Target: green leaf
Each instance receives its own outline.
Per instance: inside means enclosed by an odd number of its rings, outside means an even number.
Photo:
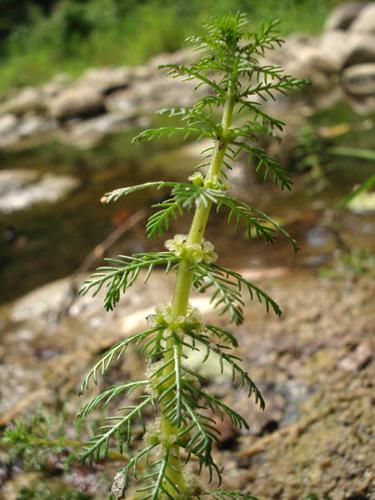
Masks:
[[[280,232],[284,237],[288,239],[295,251],[299,250],[298,242],[275,220],[262,211],[247,204],[247,203],[228,196],[221,192],[217,197],[218,199],[218,210],[222,206],[227,207],[230,211],[228,219],[228,223],[232,222],[233,217],[235,220],[235,228],[237,228],[241,220],[245,223],[248,236],[250,239],[254,232],[257,237],[263,237],[266,242],[272,243],[274,240],[274,232]]]
[[[154,181],[122,188],[119,188],[105,194],[102,199],[104,203],[109,203],[118,201],[121,197],[125,196],[147,189],[154,189],[159,190],[163,188],[172,188],[178,186],[179,184],[178,182]]]
[[[143,386],[147,384],[149,380],[144,380],[140,381],[130,382],[114,386],[104,391],[97,396],[93,398],[81,408],[77,415],[79,418],[85,417],[91,412],[95,409],[101,404],[105,404],[103,405],[106,406],[117,396],[121,394],[126,391],[128,396],[138,388]]]
[[[255,400],[262,410],[265,408],[265,403],[261,393],[257,386],[251,379],[246,371],[240,366],[238,362],[241,359],[230,353],[224,351],[222,346],[216,343],[211,342],[206,336],[194,331],[190,331],[185,334],[193,339],[193,347],[195,346],[195,342],[201,342],[207,351],[206,360],[211,352],[217,354],[220,364],[221,374],[224,370],[224,363],[227,363],[230,367],[232,371],[232,377],[233,381],[238,380],[241,387],[246,387],[250,396],[254,394]],[[207,401],[219,408],[220,402],[215,403],[215,399],[198,389],[191,388],[197,394],[199,393]],[[233,423],[238,426],[247,428],[247,423],[241,416],[233,414]],[[230,409],[224,405],[220,408],[232,418],[228,412]]]
[[[96,386],[98,374],[104,375],[111,365],[114,360],[118,360],[124,353],[127,347],[132,343],[139,343],[161,329],[153,327],[143,331],[132,335],[118,342],[110,348],[107,352],[103,354],[99,360],[87,374],[81,386],[79,394],[82,395],[89,387],[91,379]]]
[[[182,397],[182,404],[191,423],[179,433],[177,437],[180,440],[187,435],[191,436],[187,443],[181,444],[188,452],[198,457],[201,466],[207,467],[209,472],[209,481],[211,482],[214,472],[221,481],[221,473],[214,461],[211,454],[213,443],[218,441],[219,432],[213,419],[197,411],[197,402],[187,394],[185,392]]]
[[[128,424],[135,418],[140,416],[145,407],[152,403],[152,397],[150,396],[144,398],[139,404],[128,408],[131,410],[125,415],[120,415],[112,417],[107,417],[106,420],[110,423],[101,427],[97,435],[93,436],[88,443],[86,443],[84,450],[80,457],[80,461],[83,463],[88,460],[92,463],[94,459],[97,461],[108,456],[111,438],[116,438],[120,446],[120,450],[124,439],[121,433],[126,426],[127,432],[131,432],[131,428]]]
[[[263,170],[263,177],[265,180],[269,177],[272,177],[273,181],[276,186],[280,186],[282,190],[283,189],[291,190],[293,183],[289,176],[285,170],[277,160],[271,156],[265,153],[263,149],[251,146],[246,143],[242,142],[236,142],[235,144],[255,157],[258,161],[256,168],[257,172]]]
[[[146,282],[155,267],[165,266],[167,272],[179,262],[179,258],[170,252],[157,252],[153,253],[139,253],[132,256],[120,256],[116,259],[106,259],[106,261],[113,264],[112,266],[104,266],[100,267],[85,281],[80,290],[80,295],[85,295],[88,291],[93,290],[95,297],[104,285],[106,288],[104,303],[106,310],[113,310],[120,299],[120,295],[133,285],[137,278],[141,270],[148,270],[143,282]]]
[[[203,400],[207,405],[211,409],[216,412],[223,418],[223,415],[227,415],[233,425],[239,428],[249,429],[249,425],[245,419],[235,411],[223,402],[217,398],[196,387],[190,385],[186,386],[186,390],[191,393],[191,396],[197,398],[197,400]]]
[[[191,65],[191,66],[175,64],[160,65],[160,69],[168,69],[169,73],[168,74],[174,77],[185,76],[187,80],[198,79],[201,83],[205,84],[220,95],[225,93],[224,89],[213,80],[206,76],[198,70],[200,69],[199,65]]]
[[[146,232],[149,239],[153,238],[156,236],[161,236],[164,232],[169,230],[171,223],[171,219],[176,220],[178,215],[182,215],[183,211],[180,205],[177,200],[173,197],[166,200],[160,203],[152,205],[153,208],[159,208],[160,210],[150,216],[146,224]]]
[[[238,347],[238,342],[236,338],[233,334],[222,328],[215,325],[205,323],[204,327],[206,331],[206,332],[210,333],[219,338],[227,342],[233,347]]]
[[[169,137],[175,134],[183,134],[183,138],[186,139],[193,135],[196,139],[200,139],[204,137],[210,138],[214,138],[215,136],[212,131],[199,127],[188,126],[180,127],[162,127],[153,129],[149,129],[142,132],[133,138],[132,143],[135,144],[145,141],[149,141],[154,139],[158,139],[162,137]]]
[[[170,450],[164,450],[162,458],[151,464],[150,465],[151,472],[149,474],[145,475],[143,479],[150,483],[137,490],[139,500],[159,500],[162,498],[173,500],[176,498],[180,497],[180,490],[178,486],[169,476],[171,472],[175,471],[175,470],[170,463]],[[170,493],[171,489],[174,491],[174,496]]]
[[[200,263],[193,266],[194,273],[193,280],[194,287],[200,292],[205,292],[206,290],[213,289],[211,297],[211,301],[215,307],[219,309],[220,315],[228,312],[232,321],[237,324],[243,323],[243,311],[244,301],[242,297],[242,289],[244,288],[248,293],[251,300],[256,297],[260,303],[264,303],[267,313],[271,308],[277,315],[281,316],[281,311],[276,302],[261,289],[241,276],[240,274],[236,272],[215,264],[208,264]]]
[[[349,205],[352,200],[356,198],[360,194],[365,192],[372,188],[375,184],[375,174],[374,174],[367,179],[357,187],[346,197],[341,201],[339,203],[336,208],[342,208]]]

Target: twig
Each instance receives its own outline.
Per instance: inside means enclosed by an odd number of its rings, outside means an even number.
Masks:
[[[47,395],[48,391],[44,388],[40,388],[30,393],[30,394],[26,397],[20,401],[8,411],[1,416],[0,417],[0,426],[3,426],[7,424],[11,421],[19,414],[34,402],[40,400],[44,394]]]
[[[112,232],[87,255],[78,268],[73,274],[71,283],[67,295],[67,299],[65,303],[57,314],[56,319],[59,320],[68,313],[75,302],[78,294],[79,285],[82,275],[89,271],[89,270],[95,263],[97,261],[103,257],[110,247],[114,244],[125,234],[138,224],[142,220],[147,216],[147,209],[140,209],[130,216],[125,222],[120,225]]]

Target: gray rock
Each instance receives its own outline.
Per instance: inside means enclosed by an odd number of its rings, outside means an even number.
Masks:
[[[67,142],[72,143],[83,148],[95,146],[103,137],[109,134],[121,131],[133,125],[133,127],[135,118],[131,119],[127,113],[116,112],[118,113],[110,113],[88,120],[81,121],[76,123],[70,128],[66,138]]]
[[[361,96],[375,95],[375,63],[370,63],[366,64],[362,64],[356,65],[349,67],[343,71],[342,76],[342,83],[344,90],[350,94]]]
[[[119,90],[111,94],[107,97],[105,101],[105,105],[106,109],[110,112],[120,112],[127,115],[130,118],[134,116],[138,113],[139,107],[139,99],[136,98],[132,89],[128,90]]]
[[[52,78],[51,81],[41,86],[40,89],[44,99],[48,100],[56,96],[69,84],[70,80],[70,76],[64,73],[59,73]]]
[[[28,174],[23,170],[5,170],[0,173],[0,192],[4,191],[0,199],[0,212],[7,213],[25,209],[37,203],[44,202],[55,202],[62,198],[78,185],[78,180],[69,176],[56,176],[48,173],[38,180],[37,179],[38,174],[32,171]]]
[[[18,124],[18,118],[14,115],[10,113],[8,113],[0,117],[0,136],[7,136],[15,131]]]
[[[45,110],[45,103],[39,90],[31,87],[28,87],[21,91],[18,95],[4,102],[0,107],[0,113],[12,113],[17,115],[21,115],[27,112],[34,112],[41,111]]]
[[[346,97],[349,104],[356,112],[360,114],[367,115],[375,112],[375,95],[367,96],[361,96],[359,99],[358,96],[351,95],[347,95]]]
[[[344,45],[346,52],[346,56],[342,67],[347,67],[352,65],[366,63],[375,62],[375,36],[368,34],[354,33],[350,33],[349,37],[346,40]]]
[[[337,72],[340,71],[343,66],[348,55],[348,40],[351,36],[346,33],[338,30],[333,30],[323,33],[318,42],[318,49],[321,58],[325,59],[326,58],[332,70]]]
[[[5,170],[0,170],[0,196],[2,197],[12,191],[16,191],[34,181],[38,178],[38,174],[35,170],[17,169],[9,169]]]
[[[90,87],[76,86],[77,87],[72,87],[64,91],[49,102],[49,111],[52,117],[58,119],[65,119],[84,116],[94,116],[104,112],[104,97],[98,90]]]
[[[29,115],[22,118],[19,124],[18,130],[18,134],[19,138],[28,138],[36,135],[41,134],[53,129],[56,125],[53,120],[47,119],[38,115]]]
[[[157,69],[159,66],[167,64],[184,64],[195,61],[198,55],[196,51],[191,48],[185,48],[178,51],[171,53],[165,53],[159,54],[150,59],[148,65],[152,68]]]
[[[104,94],[107,94],[120,89],[127,88],[134,77],[134,73],[131,68],[121,67],[106,67],[104,68],[100,68],[90,69],[84,73],[84,75],[79,79],[78,84],[83,86],[93,88]]]
[[[351,26],[351,31],[361,33],[366,33],[375,34],[375,3],[371,2],[366,5],[360,12],[358,16],[355,20]]]
[[[361,2],[355,1],[351,2],[345,3],[336,7],[330,14],[327,19],[325,23],[324,29],[327,31],[336,30],[348,30],[366,4],[366,2]]]
[[[54,313],[60,310],[63,306],[69,293],[71,282],[69,278],[65,278],[45,285],[36,289],[17,300],[12,304],[10,317],[12,321],[17,322],[31,320],[33,324],[37,320]]]
[[[147,66],[136,66],[132,68],[132,72],[134,80],[146,80],[152,77],[152,76],[155,72],[155,69],[153,69]]]

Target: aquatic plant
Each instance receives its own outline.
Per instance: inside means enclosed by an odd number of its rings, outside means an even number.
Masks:
[[[212,450],[219,437],[219,431],[211,413],[227,417],[237,427],[247,429],[248,424],[244,417],[204,389],[201,377],[187,366],[186,361],[192,351],[205,350],[205,361],[212,352],[218,360],[218,373],[226,367],[231,369],[234,381],[247,390],[261,409],[265,405],[261,392],[241,364],[241,360],[233,351],[238,345],[235,334],[217,325],[205,322],[200,313],[189,301],[192,290],[211,293],[211,302],[220,314],[227,314],[231,322],[238,326],[243,320],[244,296],[257,299],[277,315],[282,314],[279,306],[266,292],[236,272],[220,265],[213,244],[203,238],[211,210],[224,214],[231,226],[237,228],[244,227],[249,238],[258,237],[272,244],[278,231],[288,238],[296,250],[297,244],[277,222],[260,210],[229,194],[228,174],[240,153],[247,153],[256,164],[255,169],[283,189],[291,189],[292,182],[280,164],[255,144],[259,134],[273,134],[283,129],[283,122],[269,115],[262,107],[262,103],[276,93],[300,88],[305,82],[286,75],[281,68],[261,63],[264,52],[282,44],[275,22],[264,24],[258,33],[253,33],[245,15],[238,13],[219,17],[204,26],[203,34],[188,39],[200,57],[190,65],[170,64],[162,66],[173,76],[196,81],[198,87],[205,86],[208,94],[198,98],[193,107],[165,109],[160,114],[181,118],[182,125],[146,130],[133,139],[135,143],[177,134],[212,140],[212,145],[202,153],[204,158],[186,183],[158,181],[117,189],[103,196],[103,203],[110,203],[139,191],[153,189],[167,189],[171,191],[167,198],[153,206],[156,210],[145,225],[148,238],[162,235],[171,228],[171,220],[190,212],[195,213],[188,234],[178,234],[165,242],[166,251],[142,253],[110,259],[107,265],[98,269],[83,285],[81,293],[105,289],[105,308],[112,311],[122,296],[140,277],[146,282],[154,269],[164,267],[167,273],[177,273],[176,284],[171,304],[156,307],[154,314],[147,318],[148,328],[120,341],[105,353],[84,379],[81,393],[107,371],[112,362],[124,355],[129,344],[139,345],[148,365],[143,380],[129,381],[109,388],[85,404],[79,415],[84,417],[101,404],[106,405],[119,395],[132,395],[135,402],[119,408],[88,442],[82,455],[82,460],[96,460],[108,455],[112,443],[117,441],[120,450],[134,442],[133,429],[135,424],[143,426],[144,434],[143,444],[130,458],[116,476],[112,489],[114,498],[123,498],[132,478],[139,481],[138,495],[140,499],[253,498],[248,493],[220,490],[222,472],[213,458]],[[200,469],[207,469],[209,485],[219,481],[219,488],[208,488],[185,476],[182,457],[187,463],[193,455]],[[146,410],[154,415],[153,422],[143,416]],[[234,123],[240,112],[244,118],[241,125]]]

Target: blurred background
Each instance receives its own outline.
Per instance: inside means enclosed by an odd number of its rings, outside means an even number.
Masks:
[[[281,237],[272,247],[230,230],[223,219],[213,217],[208,230],[223,263],[240,271],[270,292],[285,312],[282,321],[266,315],[255,305],[248,309],[246,324],[238,328],[243,358],[266,395],[267,411],[259,414],[231,381],[205,373],[215,391],[236,404],[252,423],[250,434],[240,435],[225,422],[219,455],[229,487],[248,488],[262,499],[374,499],[373,446],[374,315],[375,229],[375,2],[345,2],[337,0],[125,0],[0,0],[0,425],[4,432],[0,447],[0,499],[104,499],[117,460],[92,466],[67,465],[68,455],[74,453],[91,431],[73,419],[80,402],[76,392],[86,368],[115,341],[138,328],[147,311],[157,303],[169,300],[174,277],[158,277],[146,285],[137,285],[115,313],[105,314],[100,299],[77,298],[77,290],[84,277],[108,256],[163,248],[161,239],[148,241],[143,233],[150,203],[161,201],[149,192],[106,207],[99,203],[103,193],[122,186],[154,179],[183,179],[192,172],[207,144],[174,139],[132,146],[131,138],[146,127],[167,124],[155,111],[166,106],[190,106],[196,97],[193,84],[168,79],[158,66],[170,62],[189,62],[194,56],[184,41],[211,16],[237,9],[248,13],[256,29],[265,20],[280,18],[280,30],[287,42],[278,51],[265,55],[265,62],[283,66],[288,73],[311,81],[302,92],[264,104],[269,112],[287,123],[279,139],[259,139],[259,145],[281,160],[295,181],[292,192],[281,192],[257,175],[248,160],[240,158],[231,178],[234,193],[281,221],[302,247],[297,256]],[[119,362],[104,385],[142,371],[141,357],[134,351],[131,364]],[[186,233],[186,220],[177,220],[172,230]],[[213,314],[207,303],[203,305],[207,314]]]

